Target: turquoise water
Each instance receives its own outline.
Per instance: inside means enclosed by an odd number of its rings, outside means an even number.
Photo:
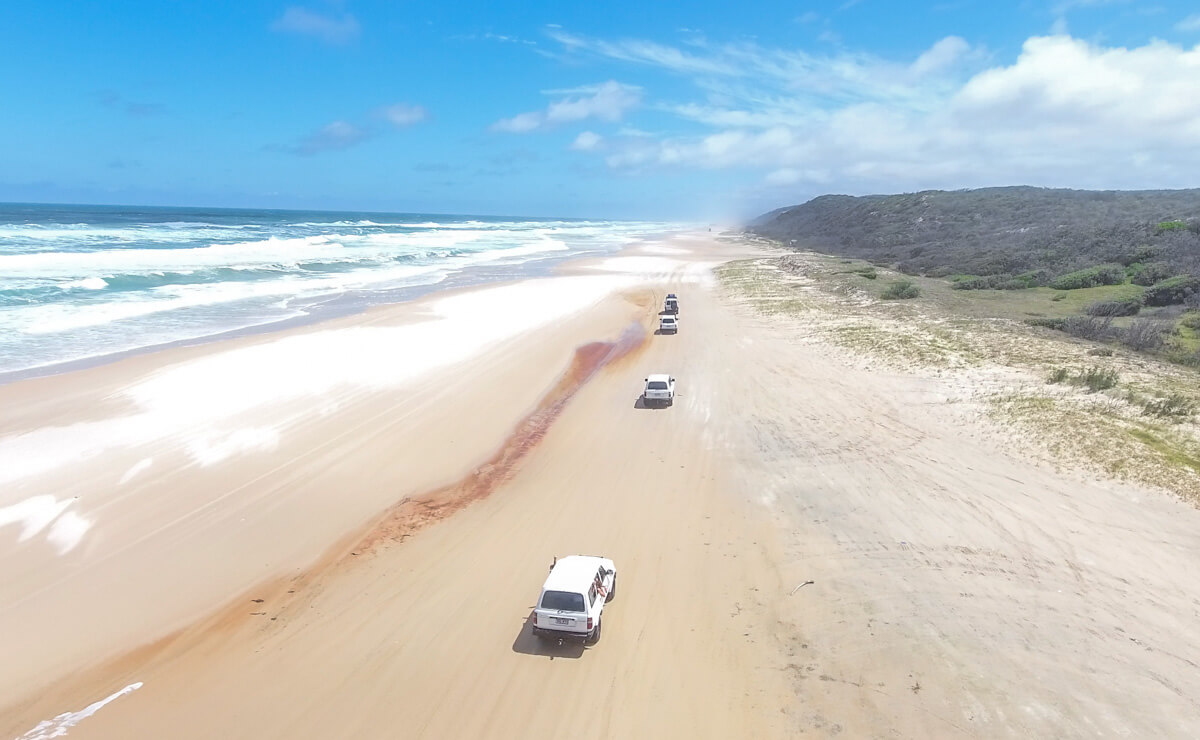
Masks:
[[[350,299],[357,306],[391,301],[422,287],[516,276],[547,263],[585,253],[614,251],[639,236],[673,228],[661,223],[337,212],[0,204],[0,373],[29,369],[314,315],[323,306]]]

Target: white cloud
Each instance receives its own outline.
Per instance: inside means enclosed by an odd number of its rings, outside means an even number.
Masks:
[[[593,118],[609,121],[618,121],[630,109],[638,105],[641,100],[641,88],[622,84],[611,80],[599,85],[567,91],[555,91],[559,93],[577,94],[577,97],[567,97],[549,104],[545,110],[523,113],[508,119],[502,119],[491,126],[493,130],[514,133],[523,133],[567,123]]]
[[[570,148],[579,151],[591,151],[596,149],[602,142],[602,137],[594,132],[588,131],[583,131],[575,139]]]
[[[944,70],[958,62],[971,50],[970,45],[961,37],[949,36],[935,43],[931,48],[920,55],[910,68],[914,75],[919,77]]]
[[[302,139],[300,143],[290,148],[291,152],[301,155],[308,156],[327,151],[343,150],[360,143],[371,137],[369,132],[346,121],[338,120],[327,125]]]
[[[284,14],[270,25],[273,31],[310,36],[330,44],[339,44],[348,42],[356,38],[360,31],[359,23],[353,15],[346,13],[337,16],[325,15],[297,6],[291,6],[285,10]]]
[[[812,57],[756,47],[742,49],[746,70],[794,70],[807,82],[819,70],[830,70],[829,86],[818,93],[792,85],[781,71],[768,87],[761,78],[743,84],[739,73],[727,84],[715,86],[709,77],[694,78],[706,99],[661,107],[708,130],[691,136],[618,137],[607,142],[604,159],[614,168],[637,170],[660,168],[759,169],[767,186],[803,186],[847,192],[892,191],[1018,183],[1084,187],[1194,187],[1200,166],[1200,45],[1190,49],[1158,40],[1133,48],[1100,46],[1064,35],[1028,38],[1017,60],[978,70],[980,59],[963,39],[945,38],[907,65],[860,56]],[[870,78],[856,97],[845,90],[853,80]],[[722,47],[711,51],[725,61],[735,59],[735,50]]]
[[[1178,22],[1175,26],[1176,30],[1188,32],[1195,31],[1200,31],[1200,13],[1196,14],[1192,14]]]
[[[491,128],[496,131],[512,133],[526,133],[537,129],[543,125],[544,121],[544,114],[539,112],[528,112],[506,119],[502,119],[493,124]]]
[[[388,122],[399,128],[407,127],[424,121],[428,119],[428,112],[424,107],[405,103],[397,103],[383,108],[381,113]]]

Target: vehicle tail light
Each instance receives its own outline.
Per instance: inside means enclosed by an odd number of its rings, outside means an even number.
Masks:
[[[587,629],[592,631],[593,627],[593,620],[590,616],[587,619]]]

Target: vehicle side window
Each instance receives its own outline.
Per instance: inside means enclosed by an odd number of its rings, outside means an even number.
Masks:
[[[594,606],[597,594],[596,589],[594,584],[589,589],[589,604]]]

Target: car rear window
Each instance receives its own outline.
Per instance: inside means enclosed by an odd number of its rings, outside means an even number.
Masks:
[[[674,323],[675,319],[671,317],[665,317],[662,319],[663,323]]]
[[[582,594],[576,593],[557,591],[546,591],[543,595],[540,608],[561,611],[581,612],[585,611],[584,606],[584,599]]]
[[[663,381],[649,381],[647,388],[653,390],[664,390],[668,389],[668,384]]]

